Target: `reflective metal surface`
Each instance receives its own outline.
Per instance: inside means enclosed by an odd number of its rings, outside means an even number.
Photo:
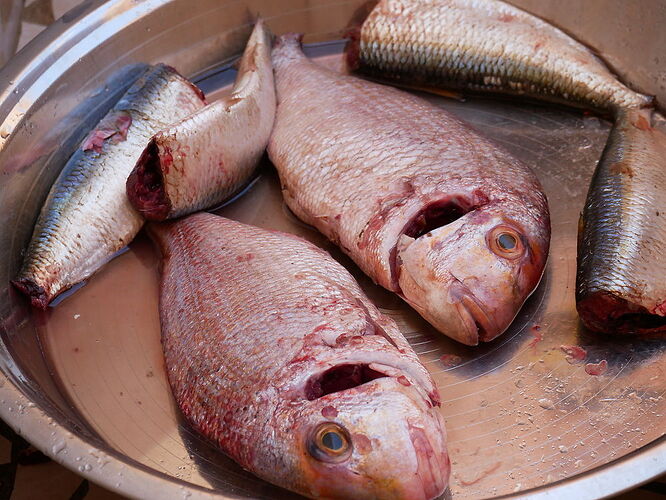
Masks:
[[[35,315],[6,284],[17,269],[37,212],[59,168],[91,124],[101,117],[134,74],[136,63],[164,61],[195,77],[214,99],[234,76],[221,62],[240,52],[253,16],[261,12],[274,32],[306,31],[310,42],[335,41],[361,1],[184,1],[127,1],[87,2],[61,19],[24,50],[0,76],[0,368],[0,416],[46,453],[92,480],[130,496],[148,498],[262,497],[290,499],[293,495],[258,480],[232,463],[182,423],[165,378],[159,339],[156,258],[144,236],[76,292],[44,314]],[[591,173],[606,139],[609,123],[584,113],[516,102],[475,99],[460,102],[424,96],[464,118],[535,168],[549,196],[553,223],[553,243],[545,278],[505,336],[477,349],[458,345],[433,331],[396,297],[371,284],[351,263],[317,233],[300,223],[284,208],[274,172],[267,165],[245,195],[218,213],[258,225],[297,233],[326,248],[349,267],[375,302],[396,320],[434,376],[442,394],[454,471],[449,494],[455,499],[511,495],[556,498],[597,498],[634,486],[666,471],[664,340],[605,339],[585,331],[578,323],[573,300],[576,224]],[[666,15],[657,7],[642,32],[617,2],[570,2],[574,16],[554,2],[521,2],[539,14],[566,13],[552,19],[602,48],[615,50],[608,58],[648,93],[659,93],[662,70],[641,55],[633,69],[630,55],[665,20]],[[309,48],[324,65],[339,66],[339,42]],[[587,352],[586,361],[569,360],[560,345],[582,346]],[[606,360],[609,369],[602,375],[589,375],[585,364]],[[614,31],[625,46],[603,45],[602,30]],[[603,26],[596,21],[601,10],[611,20]],[[666,56],[665,43],[649,59]]]

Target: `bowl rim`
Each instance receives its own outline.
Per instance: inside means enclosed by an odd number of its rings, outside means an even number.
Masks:
[[[114,450],[104,451],[82,437],[73,434],[35,403],[21,390],[6,366],[0,366],[0,417],[16,432],[53,460],[81,476],[110,490],[132,498],[153,498],[178,493],[192,499],[246,498],[235,494],[216,491],[192,484],[143,465]],[[85,55],[92,47],[84,43],[86,38],[93,35],[98,42],[114,35],[108,28],[109,21],[126,26],[176,0],[88,0],[71,10],[36,36],[0,70],[0,129],[10,134],[0,137],[0,154],[11,136],[11,132],[19,127],[24,116],[40,95],[59,77],[69,69],[67,60]],[[546,485],[497,498],[553,499],[574,497],[581,498],[601,498],[620,493],[650,481],[666,472],[666,435],[638,449],[604,465]],[[89,470],[78,469],[85,462],[74,459],[82,456],[109,457],[105,464],[96,464]]]

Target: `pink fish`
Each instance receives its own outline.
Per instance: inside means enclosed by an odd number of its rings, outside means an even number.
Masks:
[[[163,255],[160,307],[163,345],[168,376],[177,403],[193,427],[213,441],[244,468],[270,482],[312,498],[432,499],[441,494],[447,485],[450,467],[443,421],[438,411],[439,397],[433,381],[393,321],[379,313],[346,270],[322,250],[294,236],[248,226],[213,215],[200,213],[174,222],[148,226]]]
[[[442,333],[471,346],[502,334],[540,280],[546,261],[550,236],[549,214],[545,194],[531,169],[445,111],[417,97],[398,90],[327,70],[306,59],[301,50],[297,35],[281,37],[273,51],[278,101],[276,120],[267,152],[278,170],[287,204],[300,219],[314,226],[336,243],[378,284],[397,293]]]

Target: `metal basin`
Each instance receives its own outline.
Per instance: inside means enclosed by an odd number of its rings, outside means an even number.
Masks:
[[[0,417],[49,456],[94,481],[129,496],[147,498],[196,498],[229,497],[292,498],[291,494],[256,479],[214,449],[182,422],[166,381],[158,337],[156,257],[143,236],[81,288],[42,315],[34,312],[7,284],[17,270],[40,206],[60,169],[89,127],[105,113],[142,63],[166,62],[196,80],[212,98],[221,95],[234,74],[226,63],[241,51],[255,15],[261,14],[274,32],[303,31],[312,56],[338,68],[341,32],[362,1],[113,0],[108,2],[86,2],[63,17],[23,50],[0,75]],[[395,297],[375,286],[318,234],[294,219],[283,207],[275,175],[267,164],[245,195],[217,212],[243,221],[297,233],[328,249],[353,272],[367,292],[386,313],[394,317],[435,378],[442,394],[454,471],[449,495],[457,499],[529,494],[535,497],[602,497],[635,486],[666,471],[665,343],[655,339],[608,339],[588,333],[578,323],[573,301],[576,225],[590,175],[605,143],[610,123],[586,113],[527,103],[476,98],[461,102],[425,96],[465,119],[531,165],[540,176],[549,197],[553,221],[553,244],[545,278],[507,333],[492,343],[476,348],[462,347],[436,333]],[[661,2],[559,1],[526,1],[514,2],[560,25],[599,50],[626,81],[666,102],[666,66],[666,7]],[[608,371],[599,377],[587,374],[584,363],[566,360],[561,344],[585,347],[588,362],[608,361]]]

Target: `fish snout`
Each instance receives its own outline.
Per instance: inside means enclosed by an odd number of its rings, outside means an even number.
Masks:
[[[495,319],[495,315],[490,312],[488,307],[481,302],[466,286],[459,282],[455,282],[452,286],[450,296],[460,316],[461,322],[467,333],[466,337],[470,339],[476,339],[475,344],[481,341],[487,341],[491,340],[503,332],[504,328],[499,327]]]

